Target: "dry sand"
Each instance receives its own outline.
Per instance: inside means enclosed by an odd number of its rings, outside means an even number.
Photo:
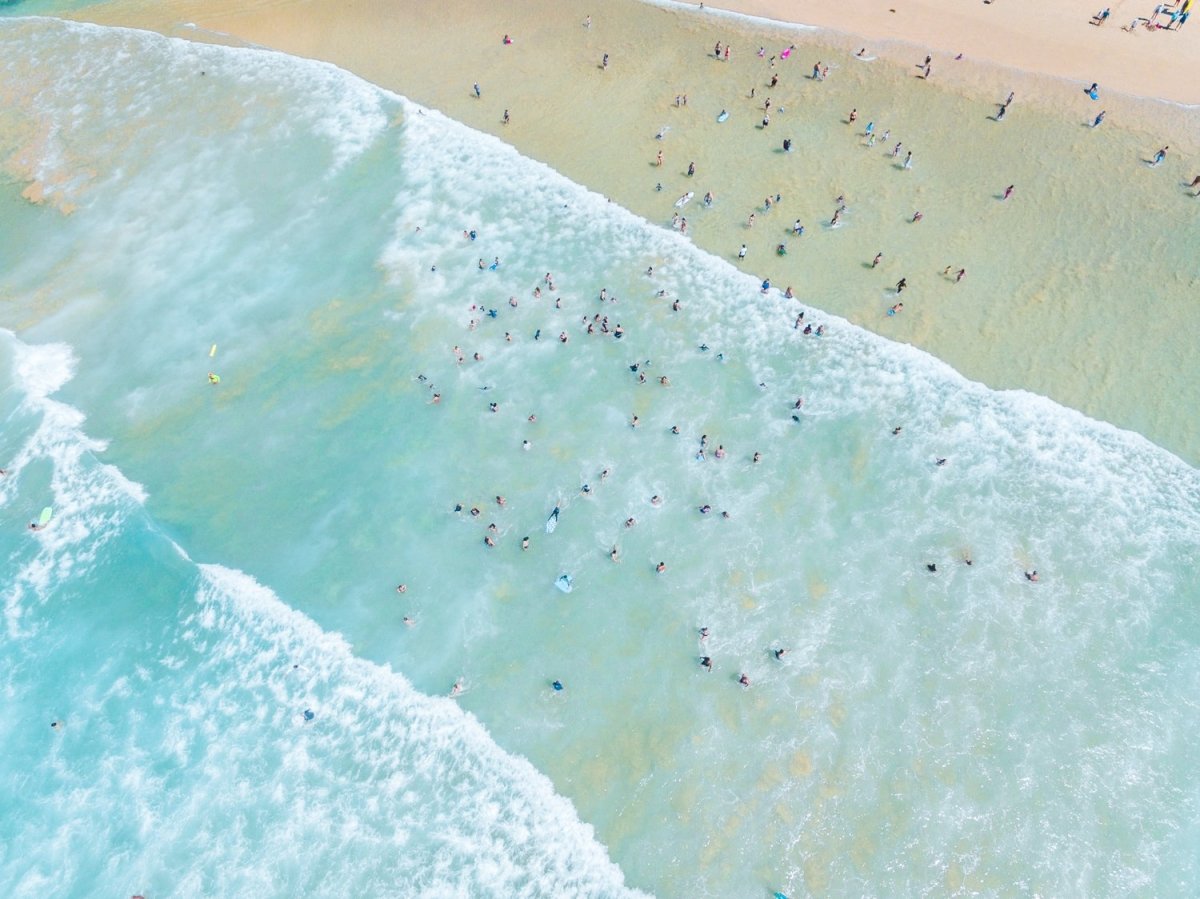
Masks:
[[[947,59],[961,53],[968,59],[1079,81],[1097,81],[1111,90],[1186,104],[1200,104],[1200,29],[1191,23],[1177,30],[1149,30],[1144,26],[1158,4],[1153,0],[1119,0],[1109,5],[1112,14],[1103,26],[1091,25],[1093,16],[1106,6],[1103,0],[1069,0],[1052,4],[1038,0],[859,0],[852,4],[829,0],[721,0],[716,4],[688,4],[716,7],[764,18],[805,23],[860,36],[862,42],[901,41],[930,49],[940,70]],[[1157,23],[1167,25],[1170,15],[1159,15]],[[1126,31],[1136,17],[1140,19],[1138,27]]]

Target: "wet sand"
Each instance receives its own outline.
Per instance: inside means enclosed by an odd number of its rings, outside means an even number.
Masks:
[[[598,9],[583,3],[531,2],[516,8],[481,7],[459,0],[413,8],[366,0],[348,7],[323,0],[255,4],[176,2],[149,10],[121,4],[90,9],[84,18],[205,40],[205,28],[302,56],[324,59],[489,133],[664,227],[671,227],[676,197],[695,192],[683,214],[695,243],[779,288],[794,286],[797,298],[933,354],[993,388],[1025,388],[1142,434],[1194,463],[1200,458],[1200,429],[1177,410],[1200,404],[1188,298],[1200,284],[1194,253],[1200,204],[1183,185],[1200,170],[1195,141],[1199,112],[1104,91],[1099,103],[1085,97],[1082,84],[934,54],[931,78],[921,78],[924,49],[897,42],[868,47],[874,63],[853,58],[864,38],[801,27],[783,29],[724,14],[614,0]],[[875,119],[905,151],[891,159],[883,142],[869,147],[863,121]],[[1148,48],[1190,34],[1124,34],[1113,20],[1103,29]],[[901,276],[910,284],[902,314],[887,317]],[[1010,89],[1018,96],[1002,125],[993,118]],[[1151,170],[1146,160],[1163,144],[1172,148],[1163,166]],[[728,63],[711,55],[717,40],[735,45]],[[837,229],[828,227],[841,195],[848,208]],[[832,68],[827,81],[808,77],[817,60]],[[1083,127],[1102,107],[1108,117],[1101,131]],[[770,127],[760,125],[766,96],[773,96]],[[772,59],[789,43],[797,46],[791,60]],[[901,166],[910,147],[917,156],[911,172]],[[797,152],[784,154],[780,142],[790,136]],[[1018,185],[1012,201],[1001,200],[1006,185]],[[797,218],[806,225],[804,238],[791,233]],[[700,202],[708,190],[717,197],[711,210]],[[768,212],[764,200],[777,194],[783,199]],[[721,108],[731,112],[729,123],[715,122]]]

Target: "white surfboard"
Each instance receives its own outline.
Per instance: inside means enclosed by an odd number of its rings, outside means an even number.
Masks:
[[[678,199],[674,204],[676,208],[683,208],[694,196],[694,191],[689,191]]]

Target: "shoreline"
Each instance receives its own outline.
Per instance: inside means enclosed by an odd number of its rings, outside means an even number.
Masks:
[[[586,29],[579,26],[595,11],[578,0],[565,5],[534,1],[517,9],[481,10],[462,0],[448,0],[438,10],[395,8],[380,0],[366,0],[348,11],[326,0],[240,6],[175,0],[153,9],[122,1],[82,11],[76,18],[148,29],[185,39],[245,42],[327,62],[495,137],[659,226],[671,228],[672,200],[686,189],[714,190],[718,201],[710,211],[693,207],[691,241],[748,273],[797,286],[799,300],[896,341],[913,344],[993,389],[1025,389],[1144,436],[1194,465],[1200,460],[1200,437],[1174,410],[1200,398],[1184,303],[1171,294],[1200,284],[1194,261],[1178,254],[1111,269],[1134,235],[1195,226],[1195,200],[1174,185],[1192,177],[1200,112],[1107,92],[1099,105],[1080,95],[1079,82],[969,60],[940,68],[929,87],[913,67],[913,45],[897,41],[869,45],[874,64],[851,61],[864,40],[815,26],[787,25],[800,57],[781,66],[779,128],[800,129],[810,154],[791,162],[770,147],[785,133],[746,128],[762,101],[746,99],[771,71],[752,49],[784,40],[777,27],[736,18],[743,13],[701,16],[693,5],[616,0]],[[890,175],[887,167],[864,169],[843,110],[866,103],[885,114],[905,142],[915,135],[926,173]],[[790,258],[774,258],[771,226],[748,232],[745,221],[764,196],[783,191],[793,206],[774,215],[807,221],[811,230]],[[1098,196],[1089,172],[1120,171],[1165,143],[1172,145],[1171,173],[1147,177],[1136,165]],[[927,286],[901,318],[880,318],[896,298],[880,300],[901,275],[921,277]],[[1027,197],[1054,197],[1050,208],[996,207],[988,197],[1015,181]],[[1055,218],[1100,228],[1088,245],[1051,252],[1063,238]],[[854,220],[846,232],[819,225],[848,185]],[[1105,126],[1101,148],[1077,128],[1100,104],[1122,131]],[[1022,125],[996,125],[983,116],[1014,89]],[[896,262],[875,279],[856,264],[882,249]],[[714,62],[710,51],[715,39],[738,42],[733,66]],[[829,82],[814,82],[803,73],[814,57],[836,68]],[[690,109],[734,110],[738,124],[714,125]],[[1046,142],[1041,158],[1071,160],[1066,172],[1048,172],[1027,141]],[[960,288],[937,275],[949,261],[973,274]],[[913,207],[938,215],[941,224],[909,228]],[[614,47],[621,63],[609,73],[595,63]],[[676,168],[691,158],[700,169],[703,185]],[[981,118],[961,135],[952,122],[964,113]],[[681,110],[670,102],[671,93],[691,94],[693,105]],[[1105,326],[1095,313],[1096,301],[1121,330]],[[659,148],[671,154],[668,167],[653,166]],[[742,242],[753,244],[749,260],[735,256]],[[672,123],[665,141],[652,140],[665,121]],[[486,85],[482,99],[471,92],[472,81]],[[511,106],[511,125],[500,119]]]

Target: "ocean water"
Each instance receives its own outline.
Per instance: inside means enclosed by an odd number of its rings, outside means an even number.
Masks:
[[[478,133],[328,66],[276,54],[194,45],[137,32],[30,19],[1,22],[0,283],[5,427],[0,435],[5,698],[0,890],[6,895],[496,895],[909,895],[1193,895],[1200,884],[1197,727],[1199,479],[1194,469],[1145,440],[1026,393],[989,391],[928,356],[793,300]],[[45,504],[56,514],[44,531],[27,529]]]

